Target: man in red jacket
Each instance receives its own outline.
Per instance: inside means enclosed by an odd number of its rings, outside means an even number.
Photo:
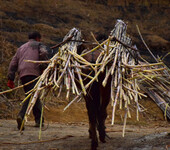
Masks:
[[[18,72],[21,83],[24,84],[33,80],[39,76],[41,75],[43,69],[41,65],[37,63],[26,62],[25,60],[32,60],[36,61],[41,60],[47,60],[48,58],[48,53],[45,46],[40,43],[41,39],[41,36],[39,32],[32,32],[32,33],[28,35],[29,41],[24,44],[20,47],[18,49],[15,55],[11,61],[9,66],[8,75],[8,84],[7,82],[8,87],[13,88],[14,88],[14,82],[13,82],[15,78],[15,73]],[[33,112],[35,119],[35,127],[39,127],[41,114],[42,105],[39,99],[38,98],[33,108]],[[21,127],[22,122],[24,118],[30,99],[27,99],[23,104],[21,109],[18,115],[17,119],[18,129],[22,128]],[[23,87],[25,92],[26,93],[32,89],[33,89],[36,83],[36,81],[34,82],[29,84]]]

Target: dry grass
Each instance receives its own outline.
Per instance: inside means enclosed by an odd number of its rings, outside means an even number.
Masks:
[[[2,22],[1,28],[3,28],[5,30],[10,32],[11,31],[22,32],[22,31],[26,32],[30,32],[28,31],[32,28],[31,27],[28,23],[21,20],[7,19],[3,19]]]

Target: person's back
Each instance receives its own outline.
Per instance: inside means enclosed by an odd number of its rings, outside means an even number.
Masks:
[[[38,48],[40,43],[36,41],[30,40],[30,41],[21,46],[18,50],[18,59],[19,57],[18,66],[18,71],[20,78],[21,78],[26,75],[32,75],[39,76],[40,74],[39,64],[35,63],[27,62],[24,60],[31,60],[38,61],[39,59],[39,52]]]
[[[39,76],[41,74],[42,70],[40,68],[40,64],[36,63],[27,62],[24,60],[33,60],[35,61],[42,60],[42,58],[40,58],[40,55],[44,55],[43,57],[44,60],[48,59],[47,56],[47,50],[46,52],[43,48],[43,46],[40,42],[33,39],[31,39],[26,43],[24,44],[19,48],[18,49],[10,64],[9,68],[8,77],[9,79],[14,80],[15,74],[13,74],[17,71],[18,71],[19,77],[22,78],[24,76],[28,75],[32,75]]]

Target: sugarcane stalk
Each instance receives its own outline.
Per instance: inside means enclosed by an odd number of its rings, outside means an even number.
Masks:
[[[71,78],[72,82],[72,83],[77,94],[78,96],[80,94],[77,87],[75,82],[74,79],[73,75],[68,67],[69,74]]]
[[[128,88],[128,91],[131,91],[138,94],[144,96],[142,97],[147,97],[147,96],[137,91],[133,90],[129,88],[123,84],[123,88],[124,86],[127,90]]]
[[[118,76],[117,80],[118,78],[118,83],[117,92],[115,98],[112,113],[113,111],[112,116],[112,126],[114,123],[115,117],[115,113],[117,101],[119,96],[120,96],[121,82],[121,74],[120,69],[121,65],[120,58],[120,52],[119,50],[118,59],[118,67],[117,72]]]
[[[40,121],[40,125],[39,136],[39,141],[41,138],[42,126],[43,116],[44,108],[44,104],[43,102],[41,113]]]
[[[93,79],[93,77],[84,73],[80,72],[80,76],[81,75],[87,78],[92,79]]]
[[[153,82],[155,81],[153,80],[146,75],[142,74],[144,73],[139,72],[140,75]]]
[[[125,94],[124,89],[122,89],[122,93],[124,101],[125,101],[129,100],[127,98],[126,92]]]
[[[101,72],[101,67],[99,70],[95,75],[93,79],[88,82],[85,86],[86,89],[96,80]]]
[[[3,94],[11,92],[20,88],[24,88],[23,87],[30,84],[31,83],[32,83],[40,78],[40,76],[36,78],[31,81],[24,84],[20,86],[16,87],[12,89],[7,90],[2,92],[0,92],[0,95]]]
[[[66,81],[66,89],[69,90],[70,88],[70,77],[66,72],[66,79],[65,77]]]
[[[103,72],[107,63],[106,58],[106,53],[103,57],[102,62],[101,71]]]
[[[82,93],[81,91],[80,94],[75,97],[64,109],[63,112],[74,102],[79,98],[81,98],[79,97],[83,94]]]
[[[63,71],[56,82],[56,86],[60,87],[59,86],[59,85],[62,79],[63,78],[69,63],[71,56],[70,54],[68,57],[68,59],[65,66]]]
[[[123,77],[123,80],[130,84],[132,84],[132,82],[127,79]]]
[[[94,71],[94,68],[91,63],[90,63],[82,57],[80,56],[76,53],[74,53],[68,50],[68,52],[74,56],[74,57],[79,59],[86,63],[86,64],[90,65],[90,66]]]
[[[132,68],[136,68],[149,67],[156,66],[163,65],[163,62],[161,62],[157,63],[148,64],[140,65],[129,65],[125,63],[122,64],[125,65],[127,67]]]
[[[102,57],[104,54],[104,52],[101,52],[97,58],[96,60],[96,64],[93,65],[99,66],[97,64],[103,65],[101,64],[103,63],[98,63],[101,61]]]
[[[165,70],[166,68],[152,69],[148,70],[144,70],[140,68],[141,69],[134,68],[133,71],[140,72],[152,73],[153,72]]]
[[[91,32],[90,32],[94,40],[99,46],[103,51],[106,51],[100,44],[96,39],[93,33]]]
[[[66,100],[68,100],[69,99],[70,91],[68,88],[66,95]]]
[[[110,47],[109,47],[111,40],[110,35],[109,38],[107,39],[109,39],[106,45],[106,53],[108,56],[109,52]]]
[[[108,42],[110,40],[108,39],[106,40],[91,50],[87,52],[80,55],[82,57],[90,53],[91,53],[97,49],[101,46]]]
[[[114,102],[113,106],[112,115],[112,123],[110,124],[114,125],[115,115],[116,106],[118,98],[119,97],[120,85],[119,85],[117,89],[117,90]]]
[[[50,86],[50,82],[49,85],[44,86],[39,88],[39,89],[36,90],[41,91],[44,89],[48,89],[46,88]],[[52,84],[51,83],[51,85],[52,85]]]
[[[26,62],[34,63],[38,63],[42,64],[45,63],[51,63],[51,61],[50,60],[46,61],[41,61],[29,60],[23,60]]]
[[[122,100],[123,94],[122,83],[122,79],[121,77],[120,86],[120,90],[119,103],[119,109],[122,109]]]
[[[63,86],[63,84],[60,84],[58,95],[57,97],[60,97]],[[58,87],[57,88],[58,90]]]
[[[105,87],[105,86],[110,75],[110,74],[113,75],[115,67],[116,62],[117,60],[117,56],[116,57],[115,55],[114,62],[110,68],[107,75],[106,76],[102,83],[103,86]],[[116,56],[118,53],[118,51],[116,51]]]
[[[75,57],[74,59],[79,63],[83,65],[84,66],[91,68],[91,67],[95,68],[92,66],[96,66],[95,65],[91,63],[87,63],[87,60],[86,62]],[[74,61],[73,62],[74,64]],[[81,67],[80,66],[80,68],[81,68]]]
[[[113,104],[114,98],[114,85],[113,80],[114,82],[114,77],[112,75],[111,84],[111,99],[112,103],[111,104]],[[112,105],[112,106],[113,106],[114,105]]]
[[[135,93],[135,97],[136,107],[136,113],[137,121],[139,121],[139,106],[138,99],[138,95],[139,94]],[[137,90],[137,80],[135,78],[134,83],[135,81],[134,86],[134,90],[138,91]]]
[[[24,127],[25,121],[25,120],[26,119],[23,119],[21,124],[20,131],[21,133],[23,128]],[[24,118],[25,118],[25,117],[24,116]]]
[[[125,115],[124,118],[123,131],[122,135],[124,138],[126,126],[127,117],[127,114],[128,110],[126,109]]]
[[[57,68],[55,66],[54,72],[54,76],[53,81],[55,86],[58,87],[57,80],[56,82],[57,74]]]
[[[155,60],[157,63],[158,61],[149,48],[145,42],[139,29],[138,25],[136,25],[136,27],[141,39],[147,49],[151,55]]]
[[[110,68],[108,72],[105,77],[105,78],[102,83],[103,87],[105,87],[107,83],[107,81],[111,73],[112,68]]]
[[[75,94],[77,86],[76,88],[74,84],[75,84],[75,79],[74,81],[75,75],[74,76],[74,71],[73,67],[71,71],[69,67],[68,70],[70,74],[71,72],[70,77],[71,75],[72,87],[72,93]],[[77,94],[79,94],[78,92]]]
[[[128,106],[127,114],[128,118],[131,118],[131,114]]]
[[[38,97],[38,95],[40,91],[38,90],[41,86],[42,85],[42,81],[41,81],[38,86],[37,89],[37,90],[34,95],[32,100],[31,100],[29,105],[28,106],[26,111],[26,115],[29,115]]]
[[[76,72],[78,76],[81,87],[84,94],[85,96],[87,94],[84,84],[82,78],[80,74],[80,72],[79,68],[76,68]],[[76,65],[78,65],[77,63]]]
[[[132,94],[128,89],[129,100],[133,100]],[[128,101],[128,104],[130,104],[130,101]],[[129,86],[129,85],[128,84],[128,86]],[[129,87],[129,89],[130,89],[130,88]]]
[[[30,94],[28,94],[20,104],[21,105],[29,98],[33,95],[32,94],[31,92]]]

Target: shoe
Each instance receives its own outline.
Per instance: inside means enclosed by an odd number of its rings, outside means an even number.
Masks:
[[[40,128],[38,127],[40,127],[40,123],[36,123],[34,127]],[[44,127],[44,123],[42,123],[42,127]]]
[[[17,121],[18,127],[17,125],[18,130],[21,130],[21,128],[23,120],[21,116],[19,116],[17,117]],[[22,131],[25,129],[23,124]]]

